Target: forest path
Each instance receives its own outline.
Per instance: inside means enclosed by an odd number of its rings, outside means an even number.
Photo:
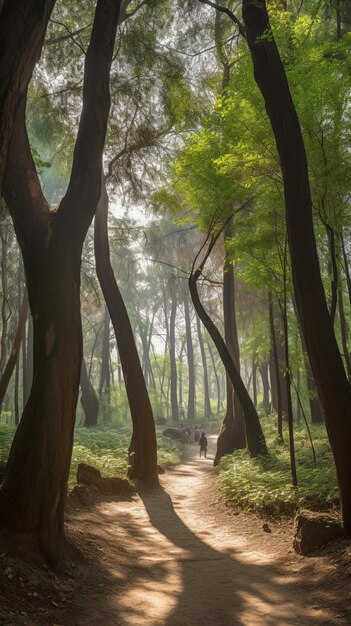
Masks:
[[[144,492],[128,501],[104,502],[91,509],[81,509],[78,516],[73,516],[69,524],[75,535],[79,536],[92,566],[82,577],[80,585],[56,623],[83,626],[194,626],[207,624],[211,626],[264,626],[350,624],[350,614],[346,615],[340,603],[340,589],[331,585],[334,566],[329,557],[300,558],[291,550],[292,536],[291,524],[270,524],[272,533],[263,532],[263,519],[250,515],[236,515],[225,507],[218,491],[211,453],[208,459],[198,459],[198,445],[188,445],[184,463],[168,471],[162,478],[163,489]]]

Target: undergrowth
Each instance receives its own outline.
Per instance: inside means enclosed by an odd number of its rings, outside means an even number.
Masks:
[[[280,444],[277,439],[275,430],[271,427],[264,427],[269,455],[250,459],[246,451],[238,451],[221,459],[219,466],[220,470],[219,482],[228,505],[238,510],[251,511],[272,515],[292,514],[301,506],[316,510],[325,510],[339,504],[339,499],[336,474],[332,455],[326,433],[325,427],[311,427],[313,441],[316,453],[317,467],[314,466],[310,443],[304,428],[296,429],[295,436],[298,488],[294,489],[291,484],[290,464],[287,437],[284,444]]]
[[[75,432],[69,481],[69,489],[76,483],[76,473],[79,462],[91,465],[100,470],[103,476],[116,476],[125,477],[128,469],[128,451],[131,435],[131,428],[129,425],[116,428],[106,428],[100,427],[87,429],[83,427],[76,428]],[[182,445],[158,435],[158,463],[163,467],[180,463]],[[15,430],[14,426],[0,425],[0,462],[6,462]]]

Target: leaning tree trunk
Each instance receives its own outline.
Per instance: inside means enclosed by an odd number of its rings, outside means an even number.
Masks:
[[[250,455],[253,456],[267,452],[264,435],[259,420],[256,410],[248,393],[227,347],[219,331],[205,310],[200,300],[197,288],[197,281],[202,271],[198,269],[191,273],[189,280],[189,287],[194,307],[216,347],[226,370],[230,378],[244,412],[248,447]]]
[[[33,386],[11,448],[0,492],[0,544],[2,550],[24,550],[37,558],[42,557],[56,567],[64,566],[66,562],[64,528],[64,510],[71,456],[82,355],[82,335],[80,309],[80,275],[82,246],[97,206],[101,184],[101,163],[110,104],[109,89],[109,76],[120,5],[117,0],[98,0],[96,8],[90,43],[86,54],[83,93],[83,106],[73,158],[72,172],[66,194],[56,211],[51,210],[44,198],[30,150],[25,124],[25,98],[19,109],[8,154],[4,179],[4,192],[22,251],[34,332]]]
[[[293,280],[297,307],[319,395],[324,409],[326,425],[335,460],[341,495],[342,509],[345,531],[351,535],[351,391],[335,336],[330,318],[322,282],[312,220],[312,208],[306,155],[301,130],[284,69],[273,37],[265,35],[271,30],[264,1],[243,0],[243,13],[254,69],[255,79],[263,95],[279,153],[284,184],[288,240],[290,249]]]
[[[157,455],[156,435],[152,409],[143,374],[128,314],[116,281],[111,264],[108,237],[108,197],[106,189],[106,181],[103,180],[102,191],[95,220],[95,230],[94,237],[96,268],[97,274],[110,315],[115,332],[133,425],[133,432],[129,450],[130,477],[138,479],[150,484],[158,484]]]

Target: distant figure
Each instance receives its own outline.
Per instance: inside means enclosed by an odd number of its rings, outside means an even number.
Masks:
[[[204,457],[207,458],[207,439],[206,435],[204,431],[203,430],[199,439],[200,451],[200,457],[202,456],[202,452],[204,452]]]
[[[179,418],[181,422],[185,420],[185,412],[183,407],[181,407],[180,411]]]
[[[194,436],[194,440],[197,444],[199,442],[200,436],[200,431],[196,425],[195,427]]]

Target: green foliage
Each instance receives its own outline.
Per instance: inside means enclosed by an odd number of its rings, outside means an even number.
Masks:
[[[310,444],[305,429],[297,430],[295,434],[298,481],[299,487],[295,490],[291,484],[288,443],[279,444],[276,437],[276,430],[270,427],[265,429],[265,435],[270,455],[253,459],[249,458],[246,451],[238,451],[223,458],[220,463],[220,485],[228,505],[238,510],[251,511],[272,515],[293,514],[299,506],[305,506],[312,509],[321,510],[336,506],[339,502],[337,482],[332,455],[324,427],[312,427],[312,434],[317,457],[317,467],[314,467]]]
[[[131,437],[131,423],[117,429],[109,428],[86,428],[80,427],[75,429],[74,441],[69,480],[69,488],[73,487],[76,482],[76,472],[79,463],[86,463],[100,470],[104,477],[116,476],[125,477],[128,467],[128,449]],[[158,440],[158,464],[164,467],[180,463],[182,444],[163,437],[159,433]],[[6,462],[15,431],[14,426],[0,425],[0,462]]]

